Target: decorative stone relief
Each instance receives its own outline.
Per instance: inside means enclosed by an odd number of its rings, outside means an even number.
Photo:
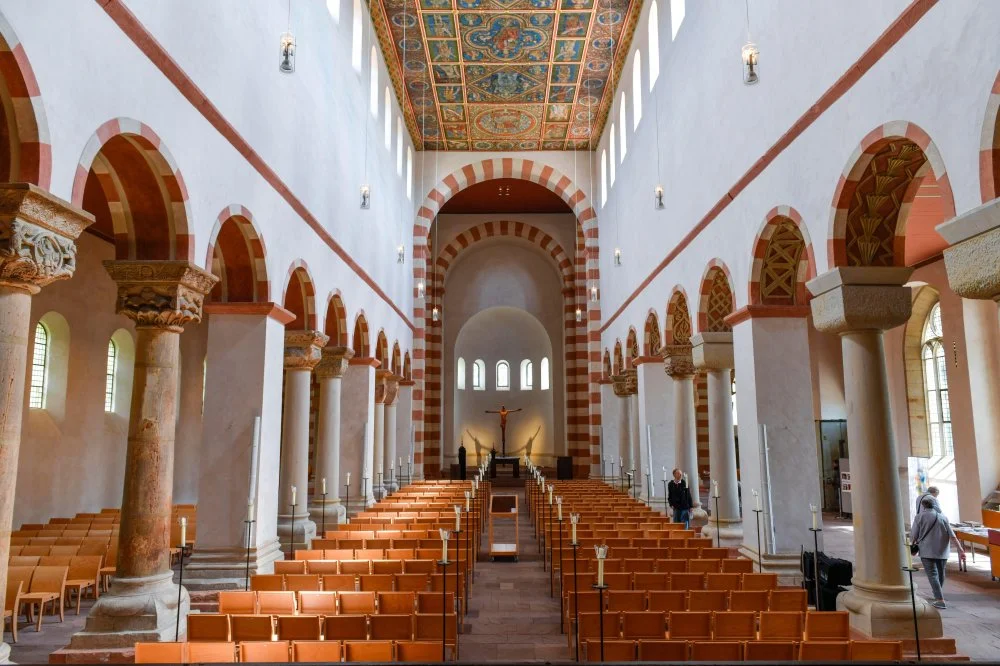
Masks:
[[[679,345],[666,345],[663,347],[664,369],[666,374],[672,378],[679,379],[693,376],[696,370],[693,362],[692,351],[692,346],[689,344],[681,344]]]
[[[387,406],[393,404],[398,396],[401,378],[401,377],[391,374],[386,379],[385,399],[384,401]]]
[[[375,404],[385,404],[388,390],[387,381],[391,374],[388,370],[376,369],[375,384]]]
[[[209,293],[219,278],[186,261],[154,261],[123,260],[103,262],[106,270],[118,286],[116,311],[134,321],[136,325],[161,328],[179,328],[189,323],[198,323],[202,317],[205,296]]]
[[[337,346],[335,347],[324,347],[321,353],[322,359],[315,368],[315,372],[318,378],[342,378],[349,365],[349,361],[354,355],[354,349],[344,346]]]
[[[627,397],[630,395],[626,375],[622,374],[623,375],[612,375],[611,378],[614,392],[617,397]]]
[[[322,351],[329,338],[323,332],[307,330],[285,331],[285,345],[284,368],[295,370],[312,370],[322,361]]]
[[[760,285],[760,300],[762,304],[788,305],[795,304],[799,265],[805,246],[804,239],[798,226],[789,218],[781,218],[769,239],[762,262]]]

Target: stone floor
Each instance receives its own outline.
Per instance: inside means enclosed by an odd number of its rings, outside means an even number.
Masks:
[[[560,633],[558,595],[549,597],[549,573],[542,570],[541,560],[523,504],[523,491],[505,490],[500,492],[518,493],[521,501],[519,561],[490,561],[485,555],[488,544],[484,534],[484,559],[478,563],[465,629],[460,638],[460,657],[462,662],[477,663],[512,660],[565,661],[573,659],[565,635]],[[1000,583],[990,582],[988,557],[979,552],[974,565],[969,557],[969,572],[959,573],[955,556],[949,564],[945,592],[949,607],[942,612],[946,634],[957,639],[959,652],[975,660],[995,660],[1000,652]],[[93,602],[87,599],[79,616],[69,610],[64,623],[47,615],[40,633],[22,623],[18,643],[12,646],[11,659],[19,663],[47,663],[49,653],[68,644],[72,634],[82,629],[87,610]],[[831,555],[853,560],[853,529],[850,522],[828,514],[825,518],[825,550]],[[498,540],[513,542],[513,526],[509,524],[498,528]],[[928,587],[919,573],[917,583],[921,595]],[[9,644],[11,635],[5,632],[4,638]]]

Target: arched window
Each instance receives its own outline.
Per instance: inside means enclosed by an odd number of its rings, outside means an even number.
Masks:
[[[485,362],[481,359],[476,359],[473,364],[473,390],[481,391],[485,390]]]
[[[949,456],[954,455],[949,395],[944,346],[942,339],[942,329],[940,303],[936,303],[932,308],[925,323],[922,338],[922,357],[927,410],[927,416],[932,456]]]
[[[672,40],[675,39],[683,21],[685,16],[685,0],[671,0],[671,18]]]
[[[340,0],[327,0],[326,4],[328,9],[329,14],[335,23],[339,23],[340,17]]]
[[[463,357],[459,357],[456,366],[456,386],[458,390],[466,390],[466,365]]]
[[[388,86],[386,86],[384,93],[384,141],[386,150],[391,150],[392,144],[392,123],[391,94]]]
[[[647,23],[649,54],[649,89],[651,92],[658,77],[660,60],[659,43],[658,9],[656,0],[652,0]]]
[[[403,160],[403,154],[402,150],[403,146],[403,130],[401,117],[397,116],[396,127],[396,170],[397,176],[402,176]]]
[[[352,43],[351,60],[353,69],[359,73],[361,72],[362,58],[362,12],[360,0],[354,0],[353,4],[352,23]]]
[[[373,117],[377,118],[378,112],[378,101],[379,97],[378,84],[378,63],[376,50],[373,45],[370,51],[370,60],[369,64],[370,70],[370,112]]]
[[[540,390],[545,391],[550,389],[550,365],[548,357],[543,357],[540,363]]]
[[[44,409],[46,405],[47,382],[49,354],[50,333],[43,323],[38,323],[35,328],[34,343],[31,372],[31,380],[29,398],[29,408]]]
[[[620,127],[619,125],[621,149],[620,161],[623,162],[627,152],[627,144],[626,140],[627,132],[626,101],[625,91],[623,91],[620,96],[619,113]]]
[[[499,360],[496,365],[496,390],[501,391],[505,391],[510,390],[510,370],[508,362],[504,360]]]
[[[636,51],[633,63],[632,80],[633,102],[633,130],[637,129],[642,116],[642,92],[641,73],[642,69],[641,64],[641,52]]]
[[[110,412],[114,411],[116,384],[116,379],[118,360],[118,350],[114,340],[109,340],[107,351],[106,368],[105,399],[105,412]]]
[[[521,361],[520,370],[520,386],[521,390],[533,390],[533,364],[530,360],[526,359]]]
[[[601,164],[600,168],[601,172],[601,203],[602,207],[606,204],[607,200],[608,187],[607,176],[607,154],[606,150],[602,150],[601,159]]]
[[[412,149],[408,146],[406,150],[406,190],[408,199],[412,200],[413,186],[413,164]]]
[[[612,123],[610,133],[610,145],[609,149],[610,155],[609,172],[609,186],[613,187],[615,181],[616,175],[616,127],[614,123]]]

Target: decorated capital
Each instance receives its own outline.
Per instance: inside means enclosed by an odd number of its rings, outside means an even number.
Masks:
[[[342,378],[348,367],[350,359],[354,357],[354,350],[349,347],[343,346],[327,347],[322,348],[321,359],[315,369],[316,376],[320,378]]]
[[[102,263],[112,279],[118,286],[116,311],[134,321],[136,326],[179,330],[187,324],[200,322],[203,313],[204,299],[219,279],[188,261],[107,260]]]
[[[0,183],[0,285],[26,291],[32,294],[54,281],[72,277],[76,268],[76,240],[82,231],[94,221],[93,216],[33,185],[21,183]]]
[[[398,396],[401,378],[400,376],[390,373],[386,378],[386,387],[385,404],[390,405],[394,404]]]
[[[375,404],[385,404],[388,392],[388,379],[391,375],[391,371],[380,368],[376,370],[375,377]]]
[[[285,345],[284,366],[285,370],[313,370],[322,361],[322,351],[329,338],[323,332],[310,330],[285,331]]]
[[[689,342],[688,344],[672,345],[664,345],[662,348],[662,354],[664,361],[664,369],[666,374],[672,378],[679,379],[690,377],[695,374],[695,368],[692,355],[692,347]]]

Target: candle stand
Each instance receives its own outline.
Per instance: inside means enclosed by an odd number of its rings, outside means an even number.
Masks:
[[[457,618],[457,625],[460,626],[462,622],[462,615],[459,611],[462,605],[462,598],[463,594],[462,590],[460,577],[462,570],[460,554],[463,530],[459,529],[454,531],[452,535],[456,537],[455,548],[456,551],[455,556],[455,610]],[[445,589],[446,587],[446,576],[443,581]]]
[[[721,547],[721,541],[720,532],[721,528],[719,512],[719,504],[720,498],[717,494],[713,497],[715,506],[714,517],[716,525],[716,537],[717,547]]]
[[[297,506],[296,502],[291,504],[292,513],[291,518],[290,544],[290,551],[291,559],[294,560],[295,546],[294,536],[295,522],[295,511]]]
[[[250,567],[252,532],[252,526],[256,521],[249,518],[243,521],[247,528],[246,564],[245,573],[245,591],[249,589]]]
[[[664,494],[664,511],[665,515],[672,521],[672,517],[669,510],[668,497],[668,483],[665,477],[663,480]]]
[[[604,634],[604,603],[603,598],[604,590],[608,589],[607,585],[592,584],[592,588],[598,592],[599,596],[599,624],[600,646],[600,661],[604,663],[604,643],[605,639]],[[579,638],[578,630],[577,628],[577,638]]]
[[[346,485],[345,508],[345,523],[350,523],[350,516],[349,512],[350,508],[349,502],[350,494],[350,484],[349,481]]]
[[[381,501],[384,497],[384,488],[382,480],[383,472],[378,470],[377,475],[377,485],[373,489],[373,495],[375,495],[377,501]]]
[[[823,528],[808,528],[814,534],[814,576],[815,598],[815,606],[817,611],[821,610],[820,591],[818,548],[818,536],[822,529]]]
[[[612,483],[613,483],[615,478],[614,467],[614,463],[615,462],[611,461],[611,473],[609,478],[611,479]]]
[[[559,545],[558,552],[560,559],[560,584],[559,588],[560,594],[560,618],[564,617],[564,598],[562,586],[563,574],[563,540],[562,527],[563,519],[558,517]]]
[[[548,516],[548,536],[547,540],[550,578],[550,598],[554,597],[554,563],[553,559],[552,518],[552,503],[550,498]]]
[[[178,587],[178,599],[176,612],[175,629],[175,642],[179,641],[179,624],[181,608],[183,587],[182,586],[183,581],[184,561],[188,548],[186,545],[182,544],[180,550],[179,578]],[[39,614],[42,615],[42,608],[39,608]],[[13,621],[16,622],[18,618],[14,617]]]
[[[407,466],[408,471],[407,474],[407,485],[410,485],[412,482],[412,462],[408,459]]]
[[[367,483],[368,477],[362,477],[363,482],[362,493],[362,506],[367,510]]]
[[[442,568],[442,662],[447,661],[447,646],[446,642],[447,614],[447,590],[446,592],[447,568],[449,563],[447,559],[443,559],[436,563]]]
[[[911,600],[913,619],[914,634],[916,646],[917,661],[922,661],[916,604],[915,599],[915,589],[913,579],[913,573],[918,570],[915,566],[903,566],[902,570],[908,572],[910,594]]]
[[[577,573],[577,551],[579,547],[579,542],[574,542],[570,544],[573,550],[573,565],[574,609],[574,622],[573,627],[575,651],[575,660],[579,663],[579,605]]]
[[[630,472],[629,481],[632,488],[633,499],[639,499],[637,494],[638,490],[638,485],[637,480],[635,473],[635,468],[633,467]]]
[[[328,494],[324,491],[321,495],[323,499],[321,507],[321,530],[322,538],[326,538],[325,521],[325,513],[326,499]]]
[[[470,577],[473,575],[472,566],[472,561],[470,558],[470,545],[471,533],[469,525],[469,509],[465,509],[465,535],[466,571],[466,583],[464,591],[465,595],[465,608],[467,613],[469,601],[469,589],[471,585]]]
[[[757,532],[758,558],[758,571],[762,573],[762,554],[761,531],[761,515],[764,511],[761,509],[754,509]]]

